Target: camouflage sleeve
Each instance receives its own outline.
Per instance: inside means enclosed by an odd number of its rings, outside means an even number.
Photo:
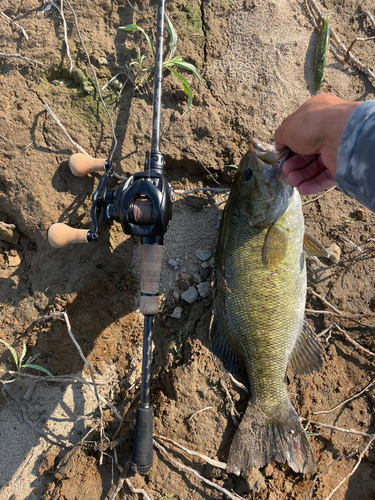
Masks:
[[[344,193],[362,204],[371,210],[375,212],[375,100],[368,100],[363,103],[354,111],[346,125],[340,144],[338,152],[337,169],[335,180],[337,187]]]

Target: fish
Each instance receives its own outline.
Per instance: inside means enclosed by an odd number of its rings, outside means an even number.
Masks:
[[[287,463],[296,473],[313,474],[316,469],[315,459],[305,431],[287,393],[286,372],[288,364],[296,374],[308,373],[321,369],[323,350],[304,316],[307,289],[306,264],[304,245],[313,253],[327,256],[325,248],[305,233],[300,194],[290,186],[282,171],[282,166],[292,153],[288,148],[278,153],[273,146],[253,142],[239,165],[223,214],[218,237],[216,260],[216,281],[213,318],[210,334],[214,354],[222,360],[224,367],[234,374],[247,373],[251,395],[249,403],[231,444],[226,471],[236,474],[248,474],[254,466],[259,469],[272,462]]]

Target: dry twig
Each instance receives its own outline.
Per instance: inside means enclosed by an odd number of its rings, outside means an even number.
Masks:
[[[196,411],[192,413],[189,417],[185,419],[185,422],[188,422],[196,415],[212,408],[214,407],[210,406],[208,407],[206,407],[202,409]]]
[[[368,354],[372,356],[375,356],[375,353],[372,352],[362,346],[349,336],[349,335],[345,330],[340,327],[335,323],[335,327],[342,333],[344,334],[347,339],[357,347]]]
[[[66,48],[66,53],[69,63],[69,72],[71,73],[73,69],[73,64],[72,59],[70,54],[70,50],[68,41],[67,30],[67,26],[63,10],[64,0],[61,0],[60,7],[59,11],[60,11],[61,18],[63,23],[64,37],[65,44]]]
[[[126,477],[125,482],[133,494],[142,494],[145,499],[147,500],[151,500],[151,499],[145,490],[141,488],[133,488],[131,483],[129,479],[127,478]]]
[[[90,373],[91,378],[98,407],[100,415],[99,425],[100,439],[101,445],[106,439],[107,443],[109,440],[105,434],[103,422],[103,412],[97,387],[93,371],[91,365],[87,359],[84,355],[80,346],[76,340],[73,334],[68,316],[66,312],[59,313],[52,313],[40,319],[60,318],[64,320],[67,327],[68,333],[78,352],[85,365],[86,365]],[[102,465],[103,456],[101,451],[100,461],[98,462]]]
[[[308,286],[307,290],[309,293],[320,299],[323,303],[329,307],[335,312],[340,315],[342,315],[342,312],[336,308],[336,307],[331,304],[324,298],[309,287]]]
[[[316,201],[320,198],[324,196],[337,187],[335,186],[332,187],[326,190],[322,193],[313,199],[307,201],[303,203],[302,202],[302,207],[303,206]]]
[[[330,500],[334,494],[347,480],[348,478],[352,476],[359,466],[365,453],[366,453],[375,439],[375,435],[372,435],[367,444],[363,450],[360,454],[356,463],[351,472],[346,476],[340,482],[331,492],[324,500]]]
[[[334,29],[330,26],[330,32],[337,46],[338,47],[330,46],[331,51],[333,52],[340,62],[345,62],[345,60],[340,58],[337,53],[337,51],[341,52],[342,57],[344,57],[348,54],[348,50],[343,43],[342,43]],[[350,61],[368,76],[375,81],[375,74],[363,64],[354,56],[349,53]],[[307,0],[314,9],[319,18],[323,23],[324,17],[322,13],[314,0]]]
[[[73,140],[65,128],[60,121],[52,111],[48,105],[49,104],[45,104],[45,108],[48,113],[64,133],[67,138],[72,145],[79,151],[84,154],[91,157],[80,145]]]
[[[346,455],[342,454],[338,457],[320,473],[315,476],[310,487],[306,500],[309,500],[315,484],[318,479],[330,468],[340,460],[343,458],[349,458],[354,455],[357,451],[358,450],[355,450],[350,453]]]
[[[45,66],[45,64],[35,60],[27,58],[18,54],[12,54],[0,53],[0,57],[9,58],[17,58],[29,63]]]
[[[211,458],[198,452],[193,451],[186,448],[182,445],[171,439],[163,436],[160,436],[156,435],[155,438],[161,439],[168,442],[172,444],[176,447],[184,451],[190,455],[194,456],[203,460],[213,466],[222,469],[226,470],[226,463],[211,459]]]
[[[349,398],[342,402],[338,404],[334,407],[328,410],[320,411],[316,412],[312,412],[313,415],[324,414],[329,413],[339,408],[350,401],[358,397],[368,390],[375,382],[375,380],[373,380],[361,391],[360,392],[355,394]]]
[[[23,27],[14,21],[3,12],[0,13],[8,20],[16,26],[21,29],[22,32],[26,40],[28,40],[28,36],[26,32]]]
[[[79,28],[76,14],[74,10],[69,1],[70,0],[65,0],[69,8],[73,15],[75,25],[79,39],[85,54],[91,71],[93,75],[95,81],[98,94],[100,101],[106,113],[110,123],[112,134],[112,148],[108,158],[110,162],[111,161],[115,150],[117,146],[117,140],[114,127],[113,121],[108,109],[104,102],[101,92],[99,83],[97,78],[96,73],[91,63],[90,57],[87,50],[85,45]]]
[[[230,412],[234,425],[238,426],[238,422],[237,417],[240,418],[240,416],[235,407],[234,403],[224,379],[226,377],[222,377],[220,380],[220,384],[226,394],[230,407]]]
[[[235,493],[232,493],[218,485],[210,481],[202,476],[197,472],[195,470],[188,467],[184,465],[180,462],[176,460],[158,443],[154,439],[153,443],[156,448],[161,451],[164,456],[177,468],[186,472],[192,473],[193,475],[201,481],[224,494],[229,498],[233,500],[246,500],[240,496]]]

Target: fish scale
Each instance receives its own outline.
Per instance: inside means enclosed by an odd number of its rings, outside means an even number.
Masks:
[[[317,342],[304,328],[304,315],[306,291],[306,268],[303,248],[304,224],[300,197],[296,189],[292,189],[283,177],[281,166],[286,156],[266,153],[262,149],[258,157],[253,148],[242,161],[236,175],[221,223],[217,248],[217,283],[212,334],[214,351],[223,361],[235,359],[236,363],[244,365],[250,382],[251,400],[231,446],[227,470],[236,473],[256,467],[261,467],[274,460],[287,463],[297,472],[313,473],[315,469],[315,463],[309,443],[298,417],[288,398],[285,377],[288,362],[294,353],[302,363],[310,356],[315,359],[310,368],[318,368],[321,350]]]

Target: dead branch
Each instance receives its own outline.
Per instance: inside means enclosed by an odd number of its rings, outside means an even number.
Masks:
[[[349,458],[359,451],[357,449],[346,455],[342,454],[337,458],[320,473],[316,475],[311,484],[306,500],[309,500],[315,484],[318,479],[330,468],[340,460],[343,458]]]
[[[348,478],[352,476],[359,466],[365,453],[366,453],[375,439],[375,435],[372,435],[367,444],[363,450],[360,454],[356,463],[351,472],[346,476],[344,478],[332,491],[324,500],[330,500],[334,494],[347,480]]]
[[[185,422],[189,422],[194,416],[198,414],[208,410],[214,407],[210,406],[205,408],[204,408],[196,411],[192,413],[189,417],[185,419]]]
[[[233,422],[235,426],[238,426],[238,422],[237,417],[240,418],[240,416],[236,409],[228,388],[224,380],[225,376],[220,379],[220,384],[224,391],[227,397],[230,407],[230,412],[232,419]]]
[[[28,36],[26,32],[23,27],[14,21],[3,12],[0,13],[8,20],[16,26],[21,29],[22,32],[26,40],[28,40]]]
[[[367,42],[365,41],[375,40],[375,36],[371,36],[373,37],[363,38],[357,38],[352,41],[347,50],[347,54],[345,57],[345,61],[348,61],[350,57],[350,52],[355,44],[356,42],[360,41]]]
[[[370,70],[363,64],[354,56],[349,53],[350,61],[369,77],[375,80],[375,74]],[[333,49],[338,49],[344,57],[349,52],[345,46],[341,41],[335,31],[331,26],[330,28],[330,32],[338,48],[333,47]],[[319,18],[323,23],[324,17],[322,13],[314,0],[307,0],[314,9]],[[330,45],[330,49],[337,57],[337,55]],[[345,61],[338,59],[342,62]]]
[[[118,481],[114,491],[111,495],[109,499],[110,500],[115,500],[122,487],[125,480],[127,474],[131,465],[131,460],[129,459],[126,463],[123,468],[120,467],[117,462],[117,454],[115,454],[115,462],[117,466],[121,473]]]
[[[362,319],[367,317],[371,317],[375,316],[375,313],[368,313],[350,314],[346,314],[340,313],[342,314],[335,313],[337,312],[323,310],[305,309],[306,314],[314,314],[333,315],[331,316],[339,317],[345,319],[351,319],[355,320]]]
[[[102,105],[106,113],[110,123],[112,135],[112,148],[108,158],[111,162],[115,149],[116,150],[117,145],[117,140],[113,121],[108,109],[104,102],[101,92],[99,82],[95,71],[91,63],[90,57],[87,50],[85,45],[79,28],[78,23],[77,17],[75,11],[68,0],[65,1],[73,15],[75,25],[79,39],[87,59],[89,66],[94,78],[99,98]]]
[[[188,467],[184,465],[180,462],[176,460],[158,443],[154,439],[153,443],[156,448],[161,451],[161,452],[176,468],[193,474],[197,478],[201,481],[224,494],[229,498],[233,500],[245,500],[244,498],[234,493],[232,493],[216,484],[210,481],[202,476],[197,472],[195,470]]]
[[[73,334],[68,316],[66,312],[62,312],[60,313],[51,313],[48,317],[52,318],[54,317],[62,319],[65,321],[67,327],[68,333],[80,356],[84,363],[87,367],[90,373],[91,380],[93,385],[95,395],[100,415],[99,425],[100,437],[100,443],[102,444],[106,439],[107,443],[109,440],[105,434],[103,422],[103,412],[99,396],[98,390],[91,365],[88,361],[84,355],[80,346],[76,340]],[[101,451],[99,463],[102,465],[103,456]]]
[[[72,145],[79,151],[84,154],[91,157],[80,145],[73,140],[65,128],[60,121],[52,111],[49,106],[48,104],[44,104],[45,108],[47,112],[64,133],[67,138]]]
[[[350,401],[358,397],[368,390],[371,386],[375,384],[375,380],[373,380],[361,391],[360,392],[355,394],[349,398],[342,402],[338,404],[334,407],[328,410],[320,411],[316,412],[312,412],[313,415],[324,414],[329,413],[339,408]]]
[[[226,463],[211,459],[211,458],[198,452],[193,451],[186,448],[184,446],[169,438],[162,436],[155,435],[154,437],[168,442],[172,444],[176,447],[184,451],[190,455],[194,456],[203,460],[213,466],[222,469],[226,470]]]
[[[327,328],[315,336],[318,338],[319,338],[326,334],[326,333],[331,331],[335,324],[333,321]],[[331,332],[325,340],[326,341],[328,341],[331,336]]]
[[[305,201],[307,202],[302,203],[302,207],[303,206],[316,201],[320,198],[324,196],[328,193],[336,188],[336,186],[334,186],[326,190],[322,193],[313,199],[311,200]]]
[[[321,422],[311,421],[310,423],[315,425],[319,427],[326,428],[335,431],[349,434],[353,434],[370,439],[371,439],[375,438],[375,434],[369,434],[354,430],[355,429],[346,429],[335,426],[319,423]]]
[[[65,0],[61,0],[60,5],[60,9],[59,9],[63,25],[64,34],[64,38],[66,49],[66,53],[69,63],[69,72],[71,73],[73,69],[73,64],[72,59],[70,54],[70,50],[68,41],[67,30],[67,26],[63,9],[64,1]]]
[[[309,287],[308,286],[307,290],[309,293],[320,299],[323,303],[329,307],[335,312],[340,315],[342,315],[342,312],[336,308],[336,307],[331,304],[324,298]]]
[[[147,500],[151,500],[151,499],[144,489],[138,488],[133,488],[129,479],[127,478],[126,477],[125,482],[133,494],[142,494],[145,499]]]
[[[358,348],[370,355],[375,357],[375,353],[372,352],[362,346],[349,336],[349,335],[345,330],[340,327],[335,323],[335,327],[342,333],[344,334],[346,338]]]
[[[17,58],[26,62],[43,66],[45,66],[45,64],[35,60],[27,58],[18,54],[12,54],[0,53],[0,57],[9,58]]]

